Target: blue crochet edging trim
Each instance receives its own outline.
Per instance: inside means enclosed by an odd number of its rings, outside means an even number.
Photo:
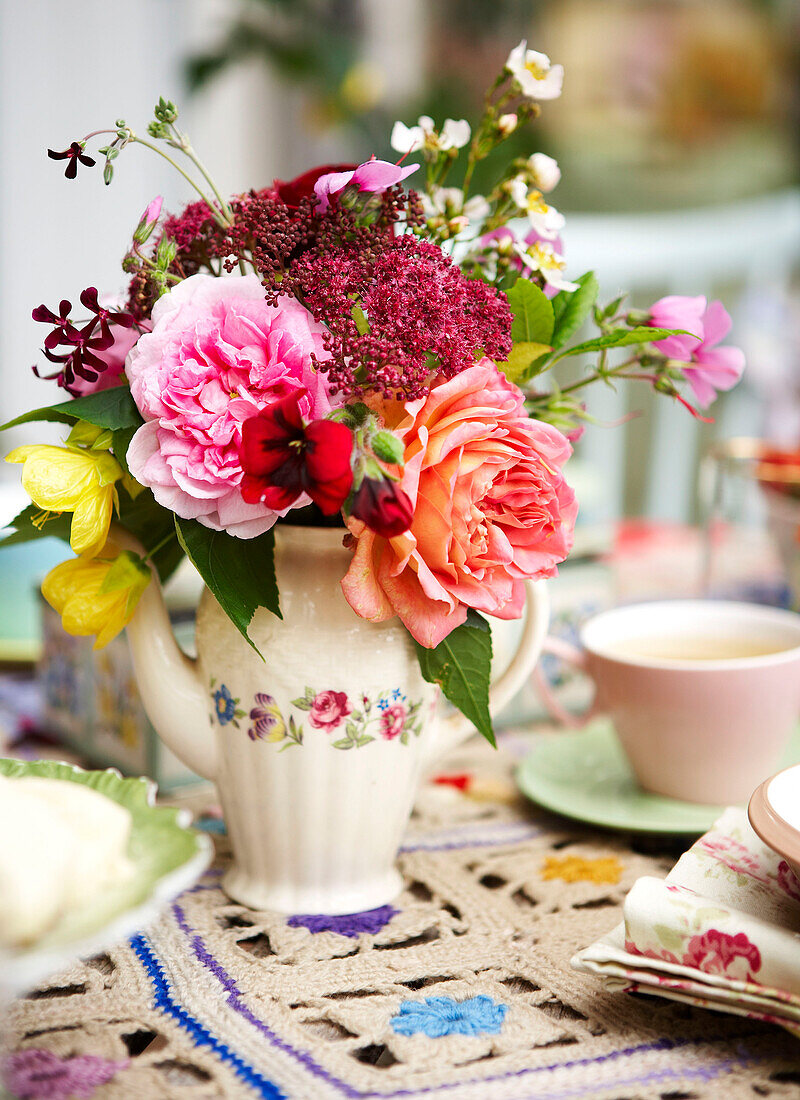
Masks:
[[[200,1022],[195,1019],[172,998],[168,984],[160,967],[143,936],[137,935],[130,940],[130,944],[149,976],[155,991],[155,1002],[157,1007],[174,1018],[179,1025],[190,1034],[197,1045],[209,1047],[224,1062],[228,1063],[239,1077],[258,1092],[266,1100],[288,1100],[287,1096],[274,1084],[249,1066],[236,1054],[211,1034]]]

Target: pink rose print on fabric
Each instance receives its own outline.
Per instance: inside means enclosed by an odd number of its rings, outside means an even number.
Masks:
[[[329,690],[318,693],[314,698],[309,715],[309,721],[312,726],[329,732],[339,726],[344,718],[351,714],[352,708],[348,700],[346,693]]]
[[[381,717],[381,734],[384,739],[392,740],[401,735],[405,727],[405,723],[407,718],[407,708],[403,703],[398,703],[385,710]]]
[[[797,901],[800,901],[800,882],[792,869],[785,860],[781,860],[777,869],[777,881],[779,886],[788,896]]]
[[[682,961],[683,965],[693,967],[710,974],[720,974],[730,978],[748,981],[754,980],[753,974],[761,968],[761,957],[758,949],[743,932],[732,935],[712,929],[705,933],[692,937]]]
[[[711,856],[725,867],[737,874],[744,875],[763,883],[769,883],[769,877],[764,871],[758,858],[743,844],[730,837],[710,834],[698,841],[694,848]]]

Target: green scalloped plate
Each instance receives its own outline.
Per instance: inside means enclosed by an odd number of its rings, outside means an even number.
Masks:
[[[534,747],[516,769],[516,779],[521,790],[531,799],[547,809],[567,817],[605,828],[652,834],[698,836],[709,829],[724,807],[681,801],[645,792],[637,783],[611,724],[601,720],[580,731],[538,735]],[[800,729],[789,744],[782,768],[800,762]]]
[[[71,963],[75,958],[97,953],[143,929],[156,918],[166,904],[198,879],[214,857],[210,839],[190,827],[191,816],[188,811],[155,806],[156,785],[147,778],[124,778],[116,770],[86,771],[68,764],[45,761],[27,762],[0,758],[0,775],[8,777],[37,776],[79,783],[92,788],[128,809],[132,819],[128,855],[135,873],[124,882],[107,889],[87,907],[72,910],[34,944],[16,951],[0,950],[0,986],[6,994],[14,994],[30,988],[55,971]]]

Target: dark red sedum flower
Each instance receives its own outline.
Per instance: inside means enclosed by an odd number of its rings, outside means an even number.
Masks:
[[[350,511],[351,516],[362,521],[372,530],[380,536],[391,538],[401,534],[408,530],[413,519],[413,506],[407,494],[400,488],[398,483],[388,479],[375,479],[365,477],[354,495]]]
[[[84,153],[83,145],[77,141],[73,141],[67,149],[62,151],[47,150],[49,159],[60,160],[68,159],[68,162],[65,173],[65,177],[69,179],[76,178],[79,163],[87,167],[95,166],[96,161]]]
[[[342,506],[352,486],[351,456],[353,440],[350,430],[342,423],[321,419],[304,425],[299,403],[306,390],[298,389],[244,422],[242,429],[241,459],[244,475],[241,485],[242,496],[247,503],[262,503],[278,512],[288,508],[305,492],[325,515],[334,515]]]
[[[303,199],[311,199],[314,195],[314,185],[320,177],[327,174],[351,171],[356,168],[357,164],[337,164],[318,166],[309,170],[290,181],[275,180],[272,187],[268,192],[269,197],[278,199],[287,206],[291,208],[297,208]]]

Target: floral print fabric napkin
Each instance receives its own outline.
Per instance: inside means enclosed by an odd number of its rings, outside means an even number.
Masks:
[[[638,879],[625,900],[622,925],[572,958],[572,967],[601,975],[608,989],[648,993],[778,1023],[800,1037],[800,884],[786,861],[758,840],[742,809],[728,808],[709,831],[683,855],[665,880],[649,877]]]

